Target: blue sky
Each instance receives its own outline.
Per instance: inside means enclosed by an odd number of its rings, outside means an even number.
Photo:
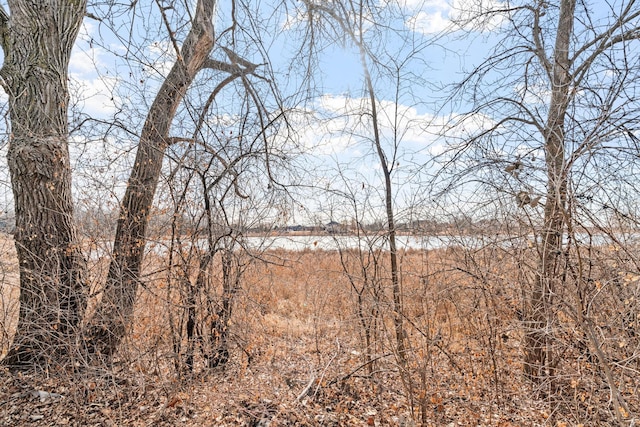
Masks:
[[[71,127],[86,116],[110,122],[114,119],[124,121],[133,133],[117,132],[104,136],[99,131],[86,135],[87,127],[72,136],[71,150],[74,169],[74,187],[80,204],[91,204],[100,199],[103,208],[114,209],[123,191],[137,140],[135,134],[141,127],[148,107],[162,78],[176,58],[154,2],[139,2],[135,10],[122,7],[115,19],[116,33],[92,18],[85,19],[71,58],[69,73],[73,112]],[[436,87],[458,80],[462,74],[462,68],[480,60],[484,51],[471,48],[470,37],[458,41],[454,35],[431,44],[430,39],[454,27],[451,20],[466,18],[463,11],[500,7],[498,0],[483,0],[482,4],[472,0],[402,0],[388,5],[398,14],[387,23],[395,30],[379,34],[371,48],[382,53],[380,60],[385,61],[396,53],[399,60],[412,48],[419,47],[403,70],[416,82],[402,82],[402,95],[396,104],[394,86],[386,81],[390,76],[374,75],[384,140],[393,140],[391,121],[384,118],[400,111],[400,166],[395,183],[404,184],[404,177],[415,173],[421,162],[442,150],[435,136],[448,116],[439,117],[433,102],[442,95]],[[380,185],[379,166],[369,141],[370,133],[369,122],[356,119],[361,109],[368,109],[364,96],[362,72],[357,50],[350,44],[319,40],[320,52],[312,70],[313,92],[306,103],[296,105],[308,114],[313,109],[320,122],[291,116],[301,140],[298,144],[314,157],[302,159],[310,168],[325,172],[325,177],[304,176],[301,183],[317,185],[325,190],[336,184],[340,190],[345,185],[335,178],[338,172],[346,174],[352,182],[365,183],[379,195]],[[253,44],[257,33],[286,97],[299,90],[297,86],[304,78],[298,47],[307,24],[300,17],[302,2],[292,2],[285,7],[264,3],[253,3],[248,14],[264,13],[256,28],[237,32],[235,40],[241,53],[253,62],[262,62]],[[229,1],[220,1],[215,25],[218,37],[231,23]],[[498,18],[482,24],[469,33],[479,45],[483,45],[489,32],[501,25]],[[9,211],[11,193],[4,163],[1,194]],[[231,40],[228,33],[218,41],[220,45],[230,44]],[[99,16],[105,9],[93,8],[90,1],[89,12]],[[221,49],[214,49],[214,57],[226,59]],[[238,8],[238,21],[242,22],[244,12]],[[167,11],[173,24],[182,17],[171,18],[172,11]],[[471,27],[463,25],[455,28],[470,31]],[[310,202],[309,212],[319,209]]]
[[[461,116],[472,104],[463,98],[443,108],[446,85],[459,81],[486,57],[499,38],[497,34],[506,22],[504,15],[494,14],[484,20],[468,20],[475,13],[504,8],[506,3],[495,0],[401,0],[378,4],[387,15],[387,30],[371,27],[366,34],[373,57],[387,67],[404,60],[399,93],[393,74],[372,66],[386,156],[391,156],[394,141],[398,142],[398,156],[394,177],[399,211],[426,196],[424,186],[430,172],[424,165],[443,152],[451,141],[461,141],[494,122],[484,114]],[[290,122],[295,128],[297,141],[278,141],[279,135],[274,135],[276,143],[295,145],[302,152],[298,159],[308,173],[317,168],[320,174],[293,174],[293,183],[310,184],[339,193],[347,190],[370,205],[381,206],[380,166],[370,143],[371,125],[366,119],[370,107],[365,96],[363,75],[357,51],[351,43],[332,41],[331,37],[316,40],[320,51],[310,70],[306,71],[306,49],[298,50],[307,27],[299,12],[304,2],[278,3],[251,3],[247,12],[238,7],[236,18],[240,24],[247,24],[247,16],[262,18],[234,34],[225,30],[231,25],[229,0],[219,4],[215,25],[219,46],[230,46],[234,37],[237,52],[253,62],[262,63],[266,55],[283,96],[296,110],[290,113]],[[134,12],[125,6],[114,19],[117,34],[96,20],[86,18],[71,59],[70,70],[72,97],[76,106],[73,121],[88,116],[109,121],[115,118],[124,122],[131,132],[113,132],[104,136],[104,125],[83,128],[83,132],[73,135],[72,153],[74,162],[76,192],[80,201],[89,204],[95,200],[108,200],[106,208],[115,208],[126,181],[139,130],[161,80],[175,60],[175,52],[169,41],[155,2],[138,2]],[[242,106],[241,99],[230,92],[219,101],[217,124],[235,122]],[[198,100],[206,97],[217,77],[205,75],[190,91],[190,103],[196,106]],[[324,211],[331,198],[315,194],[302,201],[306,212]],[[194,112],[185,106],[175,123],[175,134],[189,129],[187,115]],[[177,27],[184,15],[169,10],[168,15],[172,25],[176,23],[178,43],[188,26]],[[547,98],[546,88],[542,85],[538,92],[527,92],[532,106]],[[500,161],[508,162],[510,153],[503,152],[498,142],[495,149]],[[299,91],[309,72],[312,92]],[[445,125],[466,116],[463,125],[448,130]],[[3,189],[7,206],[11,197],[6,174]],[[224,52],[216,46],[212,56],[226,60]],[[516,155],[528,147],[510,147]],[[102,11],[90,6],[89,11],[100,17]],[[509,86],[506,91],[517,92],[519,87]]]

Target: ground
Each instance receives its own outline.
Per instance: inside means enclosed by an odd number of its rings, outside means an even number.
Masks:
[[[278,250],[262,256],[262,261],[247,265],[234,298],[234,309],[229,328],[229,363],[209,369],[198,356],[192,370],[186,369],[175,349],[175,340],[184,332],[179,326],[180,289],[157,261],[138,297],[135,325],[112,368],[83,366],[33,373],[0,373],[0,426],[177,426],[421,426],[503,426],[580,425],[583,418],[589,421],[583,425],[608,425],[611,421],[611,409],[601,382],[591,384],[589,379],[570,378],[555,385],[562,388],[562,400],[550,400],[542,385],[533,385],[522,378],[521,339],[517,309],[518,288],[508,289],[508,279],[480,289],[462,281],[465,276],[450,267],[457,254],[451,251],[411,251],[402,254],[406,337],[411,349],[403,361],[396,352],[390,304],[383,270],[374,270],[356,252],[314,251],[292,252]],[[94,272],[97,282],[104,267],[96,263]],[[213,286],[210,291],[220,297],[220,290]]]

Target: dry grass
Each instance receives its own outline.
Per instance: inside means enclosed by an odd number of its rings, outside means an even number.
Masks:
[[[8,350],[8,346],[17,324],[19,304],[18,300],[19,296],[19,272],[15,247],[11,238],[4,234],[0,233],[0,358],[4,356]]]
[[[141,289],[132,331],[113,370],[75,373],[67,376],[3,376],[0,393],[0,424],[10,425],[244,425],[248,426],[307,425],[472,425],[501,426],[576,425],[588,416],[587,425],[608,425],[606,390],[597,390],[602,384],[594,367],[583,377],[568,377],[563,406],[558,406],[521,379],[521,334],[517,313],[522,303],[522,287],[517,283],[518,271],[513,259],[498,253],[476,254],[473,264],[461,248],[435,251],[408,251],[401,253],[406,329],[410,350],[405,367],[398,363],[393,344],[388,276],[383,257],[376,271],[363,269],[358,252],[339,253],[330,251],[272,251],[262,255],[265,261],[253,262],[245,272],[236,298],[231,327],[231,360],[224,368],[206,369],[200,365],[192,372],[177,371],[168,318],[179,316],[179,294],[161,259],[149,260],[146,285]],[[8,251],[2,309],[6,320],[15,318],[15,266]],[[58,393],[64,397],[42,399],[29,393],[34,390]],[[588,363],[575,358],[572,369],[588,369]]]

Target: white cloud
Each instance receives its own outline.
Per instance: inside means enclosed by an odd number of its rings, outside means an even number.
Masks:
[[[322,157],[326,156],[345,159],[352,157],[360,159],[373,152],[371,143],[373,135],[368,98],[357,98],[341,95],[326,95],[317,99],[314,110],[300,111],[294,114],[289,114],[288,121],[295,130],[294,135],[295,140],[286,143],[292,144],[303,152]],[[376,104],[382,140],[388,150],[396,141],[403,152],[422,152],[436,140],[441,132],[443,119],[436,121],[432,115],[419,113],[417,109],[410,106],[398,105],[391,101],[381,100]],[[285,137],[281,134],[281,140],[285,141]]]
[[[442,117],[441,131],[439,133],[442,137],[458,140],[467,141],[477,136],[484,131],[487,131],[499,125],[494,120],[485,114],[475,112],[467,114],[453,114],[446,118]]]
[[[8,102],[8,96],[6,92],[5,93],[4,88],[0,87],[0,104],[2,107],[0,108],[4,108]]]
[[[443,31],[450,27],[452,23],[448,18],[444,17],[442,11],[437,11],[430,13],[421,11],[407,21],[407,26],[415,32],[420,32],[426,34],[435,34]]]
[[[507,17],[507,4],[498,0],[429,0],[421,2],[417,0],[401,0],[401,5],[414,15],[406,21],[406,25],[414,31],[426,34],[435,34],[448,31],[466,30],[475,31],[492,31],[500,27],[505,21]]]
[[[79,107],[84,113],[96,117],[104,117],[113,114],[116,110],[116,105],[119,100],[114,93],[118,79],[103,72],[109,69],[109,64],[105,61],[109,54],[104,48],[92,45],[92,37],[95,27],[93,23],[85,20],[81,28],[76,45],[71,54],[69,66],[70,91],[72,98],[71,102]]]
[[[306,17],[305,12],[302,8],[296,7],[293,13],[288,13],[285,17],[284,21],[280,25],[281,31],[285,31],[290,30],[294,28],[300,24],[306,21]]]
[[[526,105],[547,105],[551,95],[551,91],[548,86],[542,82],[529,81],[526,86],[524,83],[517,84],[514,88],[514,91],[522,100]]]
[[[114,92],[117,79],[112,77],[85,77],[80,73],[73,73],[69,75],[73,87],[71,93],[73,97],[73,102],[79,106],[82,112],[94,117],[105,117],[111,115],[116,112],[116,100],[118,99]]]
[[[88,43],[92,40],[95,29],[95,25],[93,21],[88,18],[85,18],[82,23],[77,37],[78,41],[83,41]]]
[[[83,135],[75,135],[70,138],[69,144],[70,160],[74,178],[73,183],[74,197],[84,204],[91,204],[103,208],[110,204],[116,207],[118,199],[124,192],[129,173],[135,154],[134,146],[136,142],[110,136],[96,140],[87,140]]]
[[[299,110],[295,112],[287,112],[287,121],[291,126],[280,130],[277,140],[280,144],[280,148],[284,151],[295,151],[322,156],[339,154],[354,146],[354,136],[345,130],[351,126],[347,117],[341,117],[336,114],[331,114],[329,118],[324,110],[325,117],[321,117],[317,111],[305,110]]]
[[[424,145],[431,143],[438,132],[434,126],[434,116],[427,114],[420,114],[415,107],[403,105],[397,105],[393,101],[379,100],[376,105],[378,116],[378,121],[385,140],[390,140],[396,136],[406,143],[412,143]],[[326,95],[318,100],[319,110],[341,121],[341,126],[336,126],[340,130],[364,138],[369,138],[372,134],[371,128],[369,100],[364,98],[354,98],[342,96]]]
[[[144,68],[148,78],[159,77],[163,79],[166,78],[177,59],[177,54],[173,44],[169,40],[155,41],[146,48],[149,55],[148,61],[151,62],[149,66]]]
[[[430,155],[434,157],[439,156],[446,152],[448,147],[444,144],[440,143],[436,143],[429,147],[427,151]]]
[[[103,70],[108,68],[110,64],[106,63],[105,60],[110,54],[105,48],[96,44],[93,35],[97,29],[92,22],[85,20],[82,25],[72,52],[69,65],[69,69],[71,73],[82,74],[94,74],[99,70]],[[108,47],[109,49],[121,51],[125,47],[120,44],[115,44]]]

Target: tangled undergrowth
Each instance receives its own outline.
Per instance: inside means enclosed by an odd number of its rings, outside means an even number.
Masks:
[[[534,384],[525,380],[522,371],[521,288],[513,279],[511,262],[495,254],[484,254],[481,276],[477,257],[472,264],[464,250],[405,251],[402,253],[403,291],[408,352],[402,359],[395,351],[388,285],[375,259],[364,262],[360,252],[311,250],[295,252],[276,250],[261,254],[261,260],[245,264],[239,287],[233,291],[234,304],[225,341],[229,354],[228,362],[208,368],[202,343],[195,346],[188,367],[176,349],[184,350],[184,329],[177,320],[182,314],[180,281],[168,274],[161,258],[149,260],[145,284],[139,294],[134,326],[116,361],[110,368],[82,366],[32,373],[1,373],[0,378],[0,424],[10,426],[34,425],[107,426],[238,426],[361,426],[463,426],[614,425],[610,396],[596,361],[565,345],[559,368],[566,374],[551,383]],[[619,375],[620,388],[631,408],[638,408],[636,378]],[[222,285],[211,275],[211,300],[222,297]],[[5,281],[3,296],[15,295],[15,282]],[[11,324],[12,306],[5,298],[5,325]],[[97,261],[94,272],[98,277],[103,269]],[[174,326],[169,328],[167,319],[174,319]],[[563,327],[570,332],[568,319]]]

